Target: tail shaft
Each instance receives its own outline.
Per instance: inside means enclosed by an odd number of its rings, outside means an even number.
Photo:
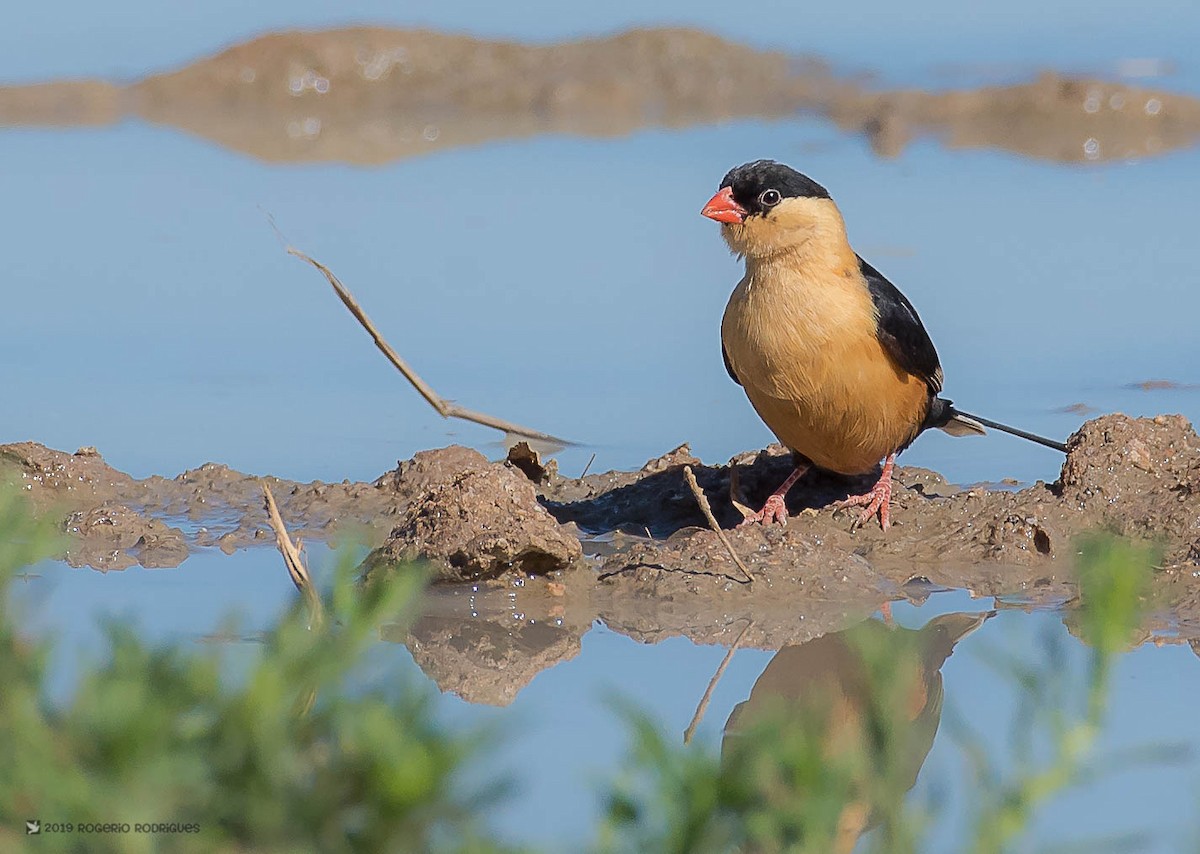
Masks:
[[[953,413],[975,421],[986,427],[1003,432],[1037,443],[1066,454],[1067,449],[1064,443],[1050,439],[1007,425],[965,412],[956,408],[952,408]]]

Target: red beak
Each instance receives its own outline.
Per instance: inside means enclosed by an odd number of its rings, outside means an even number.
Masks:
[[[740,224],[746,219],[747,211],[734,200],[731,187],[725,187],[716,193],[709,201],[701,211],[702,215],[718,222],[730,224]]]

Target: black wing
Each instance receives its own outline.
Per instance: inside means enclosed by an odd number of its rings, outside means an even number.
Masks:
[[[722,354],[726,370],[733,381],[739,385],[742,384],[736,375],[729,359],[728,354],[723,342],[722,343]]]
[[[936,350],[915,309],[906,297],[876,269],[859,257],[860,269],[866,281],[878,315],[877,335],[884,348],[900,368],[922,379],[934,395],[942,391],[943,374]]]

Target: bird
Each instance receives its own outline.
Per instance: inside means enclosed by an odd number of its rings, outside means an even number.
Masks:
[[[738,761],[737,751],[767,750],[778,756],[789,727],[803,737],[823,766],[857,768],[845,790],[846,800],[830,828],[828,851],[850,852],[861,835],[881,820],[877,796],[901,796],[913,787],[935,739],[943,711],[944,687],[941,669],[960,641],[981,627],[996,612],[950,613],[935,617],[918,629],[889,626],[875,619],[777,651],[755,682],[747,699],[735,706],[723,729],[722,761]],[[882,728],[892,748],[873,753],[872,735]],[[782,796],[819,797],[823,792],[784,792]],[[856,752],[869,761],[864,766],[853,763]]]
[[[756,513],[747,513],[742,525],[787,523],[785,497],[793,485],[812,467],[851,477],[871,473],[883,461],[881,475],[871,490],[836,503],[834,508],[863,507],[856,526],[877,515],[882,530],[889,530],[894,459],[925,430],[935,427],[955,436],[983,435],[990,427],[1066,453],[1065,444],[962,411],[941,396],[944,375],[936,350],[912,303],[879,271],[860,257],[850,245],[843,216],[824,186],[787,165],[771,160],[756,160],[731,169],[700,213],[721,224],[721,235],[731,251],[745,261],[745,272],[729,299],[721,324],[722,353],[729,376],[742,386],[753,408],[778,439],[793,452],[794,470]]]

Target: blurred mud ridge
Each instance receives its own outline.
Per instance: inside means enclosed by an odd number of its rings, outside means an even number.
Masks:
[[[1155,575],[1153,615],[1136,641],[1189,642],[1200,649],[1200,438],[1180,415],[1138,419],[1109,414],[1088,422],[1072,436],[1059,481],[1014,491],[955,487],[930,470],[899,468],[891,529],[886,535],[872,524],[852,532],[850,516],[827,509],[830,502],[867,485],[829,476],[809,477],[794,488],[789,525],[728,530],[733,547],[758,580],[746,585],[716,534],[707,527],[682,472],[690,465],[724,529],[739,519],[730,497],[732,471],[747,503],[758,504],[791,467],[782,447],[740,455],[725,465],[705,466],[683,446],[637,470],[565,478],[522,442],[498,463],[460,446],[422,452],[371,483],[301,483],[251,476],[212,463],[170,479],[154,476],[140,481],[112,468],[90,447],[71,454],[28,443],[0,445],[0,479],[20,486],[40,508],[62,515],[68,564],[105,569],[176,566],[197,548],[235,549],[275,543],[262,503],[262,482],[268,482],[291,533],[305,539],[352,541],[375,549],[362,564],[365,584],[384,580],[411,558],[435,565],[439,578],[425,616],[393,638],[410,644],[416,660],[444,685],[475,701],[506,702],[539,670],[578,652],[581,637],[596,620],[642,642],[681,634],[699,643],[728,643],[749,622],[744,645],[775,649],[845,628],[892,600],[924,598],[936,589],[963,589],[1019,607],[1059,607],[1076,596],[1071,573],[1077,535],[1097,529],[1158,542],[1165,556]]]
[[[1093,79],[1070,79],[1048,71],[1030,83],[956,91],[876,90],[855,77],[838,76],[819,60],[753,49],[698,30],[658,28],[548,45],[485,40],[424,30],[356,28],[264,35],[174,71],[154,75],[127,85],[91,80],[0,87],[0,127],[106,125],[133,118],[177,128],[265,161],[337,161],[374,165],[446,148],[547,134],[616,137],[649,127],[679,128],[742,119],[821,115],[848,133],[864,134],[879,155],[897,157],[911,140],[927,135],[952,148],[997,148],[1040,159],[1079,162],[1146,157],[1193,145],[1200,135],[1200,100],[1191,96]]]

